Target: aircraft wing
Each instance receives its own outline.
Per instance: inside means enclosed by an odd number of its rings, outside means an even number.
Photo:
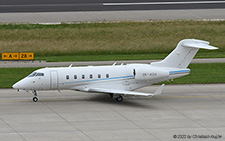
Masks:
[[[86,89],[86,91],[91,92],[107,93],[114,94],[126,95],[139,96],[150,96],[162,94],[161,93],[165,84],[163,84],[154,92],[156,93],[148,93],[136,92],[132,91],[120,90],[113,89],[97,88],[90,88]]]

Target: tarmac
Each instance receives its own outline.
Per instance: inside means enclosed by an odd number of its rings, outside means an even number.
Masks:
[[[0,23],[32,23],[37,24],[35,23],[44,24],[61,24],[61,22],[73,23],[88,22],[103,22],[110,21],[108,22],[119,21],[140,21],[163,20],[224,20],[225,18],[225,9],[192,9],[188,10],[150,10],[128,11],[94,11],[86,12],[88,11],[80,12],[42,12],[20,13],[0,13]]]
[[[15,141],[37,141],[62,140],[71,141],[76,140],[89,141],[123,140],[136,141],[149,140],[153,141],[200,140],[204,140],[208,141],[215,140],[225,140],[225,84],[193,84],[189,85],[166,85],[162,94],[151,98],[133,98],[126,97],[123,102],[119,103],[105,94],[91,93],[85,93],[74,91],[43,91],[38,92],[39,101],[35,103],[32,100],[32,95],[29,93],[17,93],[17,91],[12,89],[0,89],[0,140]],[[160,86],[155,85],[143,88],[137,91],[146,92],[153,92]]]

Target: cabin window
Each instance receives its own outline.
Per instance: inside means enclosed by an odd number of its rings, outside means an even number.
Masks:
[[[68,80],[69,79],[69,75],[66,75],[66,79]]]
[[[106,78],[109,78],[109,74],[106,74]]]
[[[77,79],[77,75],[74,75],[74,79]]]
[[[85,75],[83,73],[82,78],[83,79],[85,79]]]
[[[98,74],[98,78],[101,78],[101,74]]]
[[[91,80],[93,77],[93,75],[91,73],[89,77],[90,77]]]

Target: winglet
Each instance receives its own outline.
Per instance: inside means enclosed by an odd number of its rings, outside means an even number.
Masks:
[[[155,92],[154,95],[160,95],[161,94],[163,89],[165,85],[166,84],[162,84]]]

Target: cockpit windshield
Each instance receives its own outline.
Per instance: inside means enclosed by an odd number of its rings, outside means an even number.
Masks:
[[[28,76],[28,77],[32,77],[36,76],[37,72],[34,72],[29,75]]]
[[[44,73],[32,72],[34,73],[32,73],[29,75],[27,76],[30,77],[43,76],[44,76]]]
[[[37,73],[36,77],[37,76],[44,76],[44,73]]]

